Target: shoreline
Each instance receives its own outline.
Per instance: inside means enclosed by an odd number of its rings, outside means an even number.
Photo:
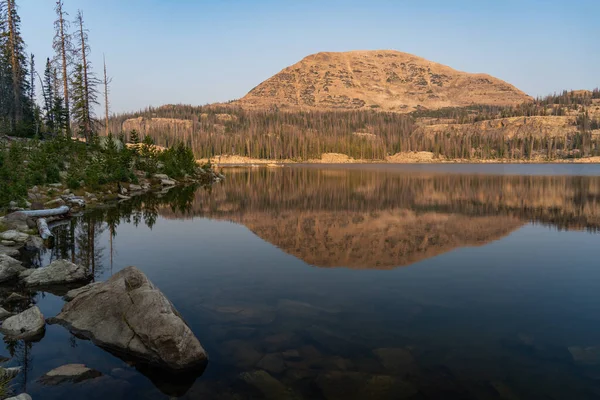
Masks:
[[[320,164],[387,164],[391,165],[398,164],[600,164],[600,156],[595,156],[578,158],[560,159],[547,159],[542,157],[520,160],[504,158],[500,159],[448,159],[434,158],[433,153],[425,152],[416,152],[412,153],[401,153],[382,159],[355,159],[343,154],[335,153],[327,153],[323,154],[321,159],[296,160],[286,159],[277,160],[263,159],[256,159],[243,156],[218,156],[207,159],[196,160],[200,163],[204,163],[209,162],[217,168],[224,167],[281,167],[285,165]]]
[[[213,169],[204,172],[202,176],[177,181],[163,174],[156,174],[149,178],[139,177],[139,184],[127,183],[119,185],[115,184],[107,184],[98,189],[91,192],[85,191],[92,189],[83,187],[76,190],[68,189],[64,183],[60,183],[43,186],[34,186],[28,189],[28,198],[25,202],[25,207],[18,207],[16,201],[12,206],[0,211],[0,256],[16,257],[20,259],[24,250],[28,250],[28,243],[33,240],[36,244],[32,251],[40,251],[48,246],[46,242],[53,236],[44,239],[39,229],[36,225],[37,220],[46,217],[36,217],[28,216],[22,211],[42,210],[46,211],[66,206],[67,211],[56,216],[48,218],[49,222],[53,222],[67,220],[76,216],[80,213],[102,207],[108,207],[116,203],[126,202],[135,197],[155,193],[164,193],[174,188],[190,185],[210,185],[220,182],[224,177]],[[5,232],[11,232],[12,236],[20,238],[13,240],[6,237]]]

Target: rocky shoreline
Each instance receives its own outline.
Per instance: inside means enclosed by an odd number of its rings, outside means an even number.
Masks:
[[[128,201],[137,196],[152,193],[161,196],[175,187],[195,184],[210,185],[223,180],[224,176],[210,169],[200,169],[197,177],[188,177],[177,181],[164,174],[156,174],[149,177],[138,171],[138,183],[110,185],[92,193],[84,189],[73,191],[58,183],[45,186],[35,186],[28,190],[28,199],[19,206],[17,202],[11,202],[8,214],[0,219],[0,331],[7,339],[34,342],[42,340],[47,323],[62,325],[73,333],[90,340],[98,346],[131,360],[170,372],[194,370],[201,374],[208,360],[208,356],[177,310],[143,273],[134,267],[129,267],[114,275],[108,282],[90,283],[94,277],[89,269],[66,260],[57,260],[40,268],[29,268],[22,260],[26,254],[36,254],[45,248],[48,240],[52,240],[52,227],[88,209]],[[75,364],[61,367],[39,379],[46,384],[57,384],[64,381],[77,381],[96,378],[97,371]],[[64,296],[66,302],[59,316],[46,319],[29,294],[30,289]],[[20,368],[0,368],[0,375],[12,380],[20,374]],[[32,399],[24,393],[11,399]],[[123,317],[123,309],[129,309],[127,318]],[[107,315],[116,315],[107,324]]]

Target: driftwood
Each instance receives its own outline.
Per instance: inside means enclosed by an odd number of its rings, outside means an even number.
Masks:
[[[37,225],[39,233],[42,239],[45,240],[53,236],[53,235],[48,226],[48,224],[45,218],[39,218],[37,221]]]
[[[67,206],[62,206],[57,208],[44,210],[32,210],[22,211],[16,212],[20,215],[22,215],[28,218],[42,218],[62,215],[67,214],[71,209]]]

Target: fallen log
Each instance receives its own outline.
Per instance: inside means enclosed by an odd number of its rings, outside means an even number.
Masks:
[[[62,206],[57,208],[52,209],[40,210],[35,210],[19,211],[13,214],[21,215],[28,218],[42,218],[62,215],[67,214],[71,209],[67,206]]]
[[[39,218],[37,221],[38,232],[43,240],[47,240],[49,238],[53,236],[53,235],[48,226],[48,224],[45,218]]]
[[[70,224],[72,222],[68,219],[59,219],[61,220],[57,220],[50,222],[48,222],[48,228],[51,230],[56,228],[60,226],[65,226]]]

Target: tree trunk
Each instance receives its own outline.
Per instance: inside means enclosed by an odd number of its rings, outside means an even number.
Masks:
[[[64,30],[64,20],[62,8],[62,1],[57,1],[57,11],[59,18],[59,25],[60,47],[60,55],[62,59],[63,90],[64,92],[64,102],[66,117],[66,125],[67,135],[70,139],[70,116],[69,97],[69,93],[68,80],[69,80],[67,68],[67,61],[66,40]]]
[[[108,136],[109,134],[109,111],[108,90],[108,83],[106,64],[104,55],[103,55],[104,77],[104,86],[105,108],[105,135]]]
[[[16,125],[22,120],[22,112],[20,92],[19,72],[20,68],[19,61],[17,57],[17,48],[15,27],[13,18],[14,6],[14,0],[7,0],[7,5],[9,37],[10,60],[11,64],[12,74],[13,98],[14,104],[13,115],[14,123],[13,130],[16,129]]]
[[[53,235],[48,226],[48,224],[45,218],[39,218],[37,221],[38,232],[43,240],[47,240],[49,238],[53,236]]]

